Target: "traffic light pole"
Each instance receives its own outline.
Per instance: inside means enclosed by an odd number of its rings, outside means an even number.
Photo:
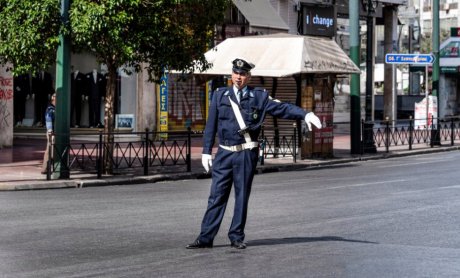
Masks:
[[[439,0],[433,0],[432,5],[433,17],[432,15],[433,21],[433,30],[432,41],[433,47],[432,52],[434,56],[433,68],[432,75],[432,96],[437,99],[438,109],[437,115],[433,115],[437,118],[437,124],[431,123],[435,126],[432,130],[431,139],[433,145],[440,145],[439,118],[439,83],[440,61],[439,51],[440,43],[440,36],[439,13]]]

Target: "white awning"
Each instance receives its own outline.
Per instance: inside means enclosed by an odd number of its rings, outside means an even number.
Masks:
[[[249,22],[251,26],[259,27],[263,27],[275,29],[285,30],[289,30],[288,26],[278,14],[268,0],[256,0],[252,1],[244,0],[232,0],[233,3]]]
[[[280,34],[257,36],[247,36],[227,39],[212,49],[206,52],[205,56],[208,62],[212,63],[212,67],[204,72],[195,71],[195,74],[226,75],[231,74],[232,62],[235,58],[242,58],[255,64],[255,68],[251,71],[253,76],[280,77],[284,77],[302,73],[334,73],[339,74],[360,73],[359,69],[337,44],[332,39],[316,37],[295,35],[280,33]]]

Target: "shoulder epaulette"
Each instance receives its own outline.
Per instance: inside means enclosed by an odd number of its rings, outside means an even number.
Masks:
[[[264,88],[258,87],[256,87],[252,90],[255,91],[261,91],[266,92],[268,91]]]

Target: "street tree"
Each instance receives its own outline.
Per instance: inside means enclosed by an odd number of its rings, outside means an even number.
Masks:
[[[45,69],[54,63],[56,58],[56,50],[59,44],[59,33],[62,27],[61,25],[59,5],[56,0],[43,0],[39,1],[21,0],[0,0],[0,41],[0,62],[3,64],[10,63],[15,66],[11,69],[14,75],[18,75],[22,73],[33,72]]]
[[[59,32],[70,34],[73,52],[85,52],[94,55],[98,62],[107,66],[108,76],[105,105],[104,133],[112,133],[114,126],[114,101],[117,71],[121,67],[135,71],[147,70],[151,81],[157,81],[166,68],[187,72],[195,68],[205,70],[209,66],[204,57],[204,53],[212,41],[214,26],[222,20],[225,11],[229,4],[229,0],[98,0],[73,0],[69,9],[70,23],[67,27],[60,22],[59,3],[55,0],[0,0],[0,25],[4,28],[0,32],[0,55],[3,59],[2,62],[12,62],[14,66],[13,72],[17,74],[44,69],[54,63],[59,42]],[[112,169],[110,159],[105,158],[106,172],[110,173]],[[106,136],[105,143],[109,146],[113,146],[113,137]]]

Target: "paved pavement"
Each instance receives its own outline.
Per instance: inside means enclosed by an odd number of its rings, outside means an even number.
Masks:
[[[39,173],[43,157],[46,141],[39,137],[21,137],[15,139],[13,147],[0,149],[0,190],[20,190],[62,188],[77,188],[82,187],[155,182],[159,181],[204,178],[208,178],[201,165],[201,146],[192,146],[192,172],[187,172],[183,169],[175,172],[154,174],[146,176],[129,173],[113,176],[104,176],[98,180],[94,174],[73,175],[70,179],[46,181],[46,176]],[[294,164],[292,157],[265,159],[265,165],[258,165],[258,173],[296,170],[304,168],[325,166],[362,160],[379,159],[398,156],[413,155],[422,153],[437,152],[460,149],[460,146],[439,146],[431,148],[427,145],[415,145],[413,150],[409,151],[407,145],[392,147],[390,152],[386,153],[384,148],[378,148],[377,154],[350,155],[350,134],[334,134],[334,157],[327,159],[310,159],[302,160],[298,159]]]

